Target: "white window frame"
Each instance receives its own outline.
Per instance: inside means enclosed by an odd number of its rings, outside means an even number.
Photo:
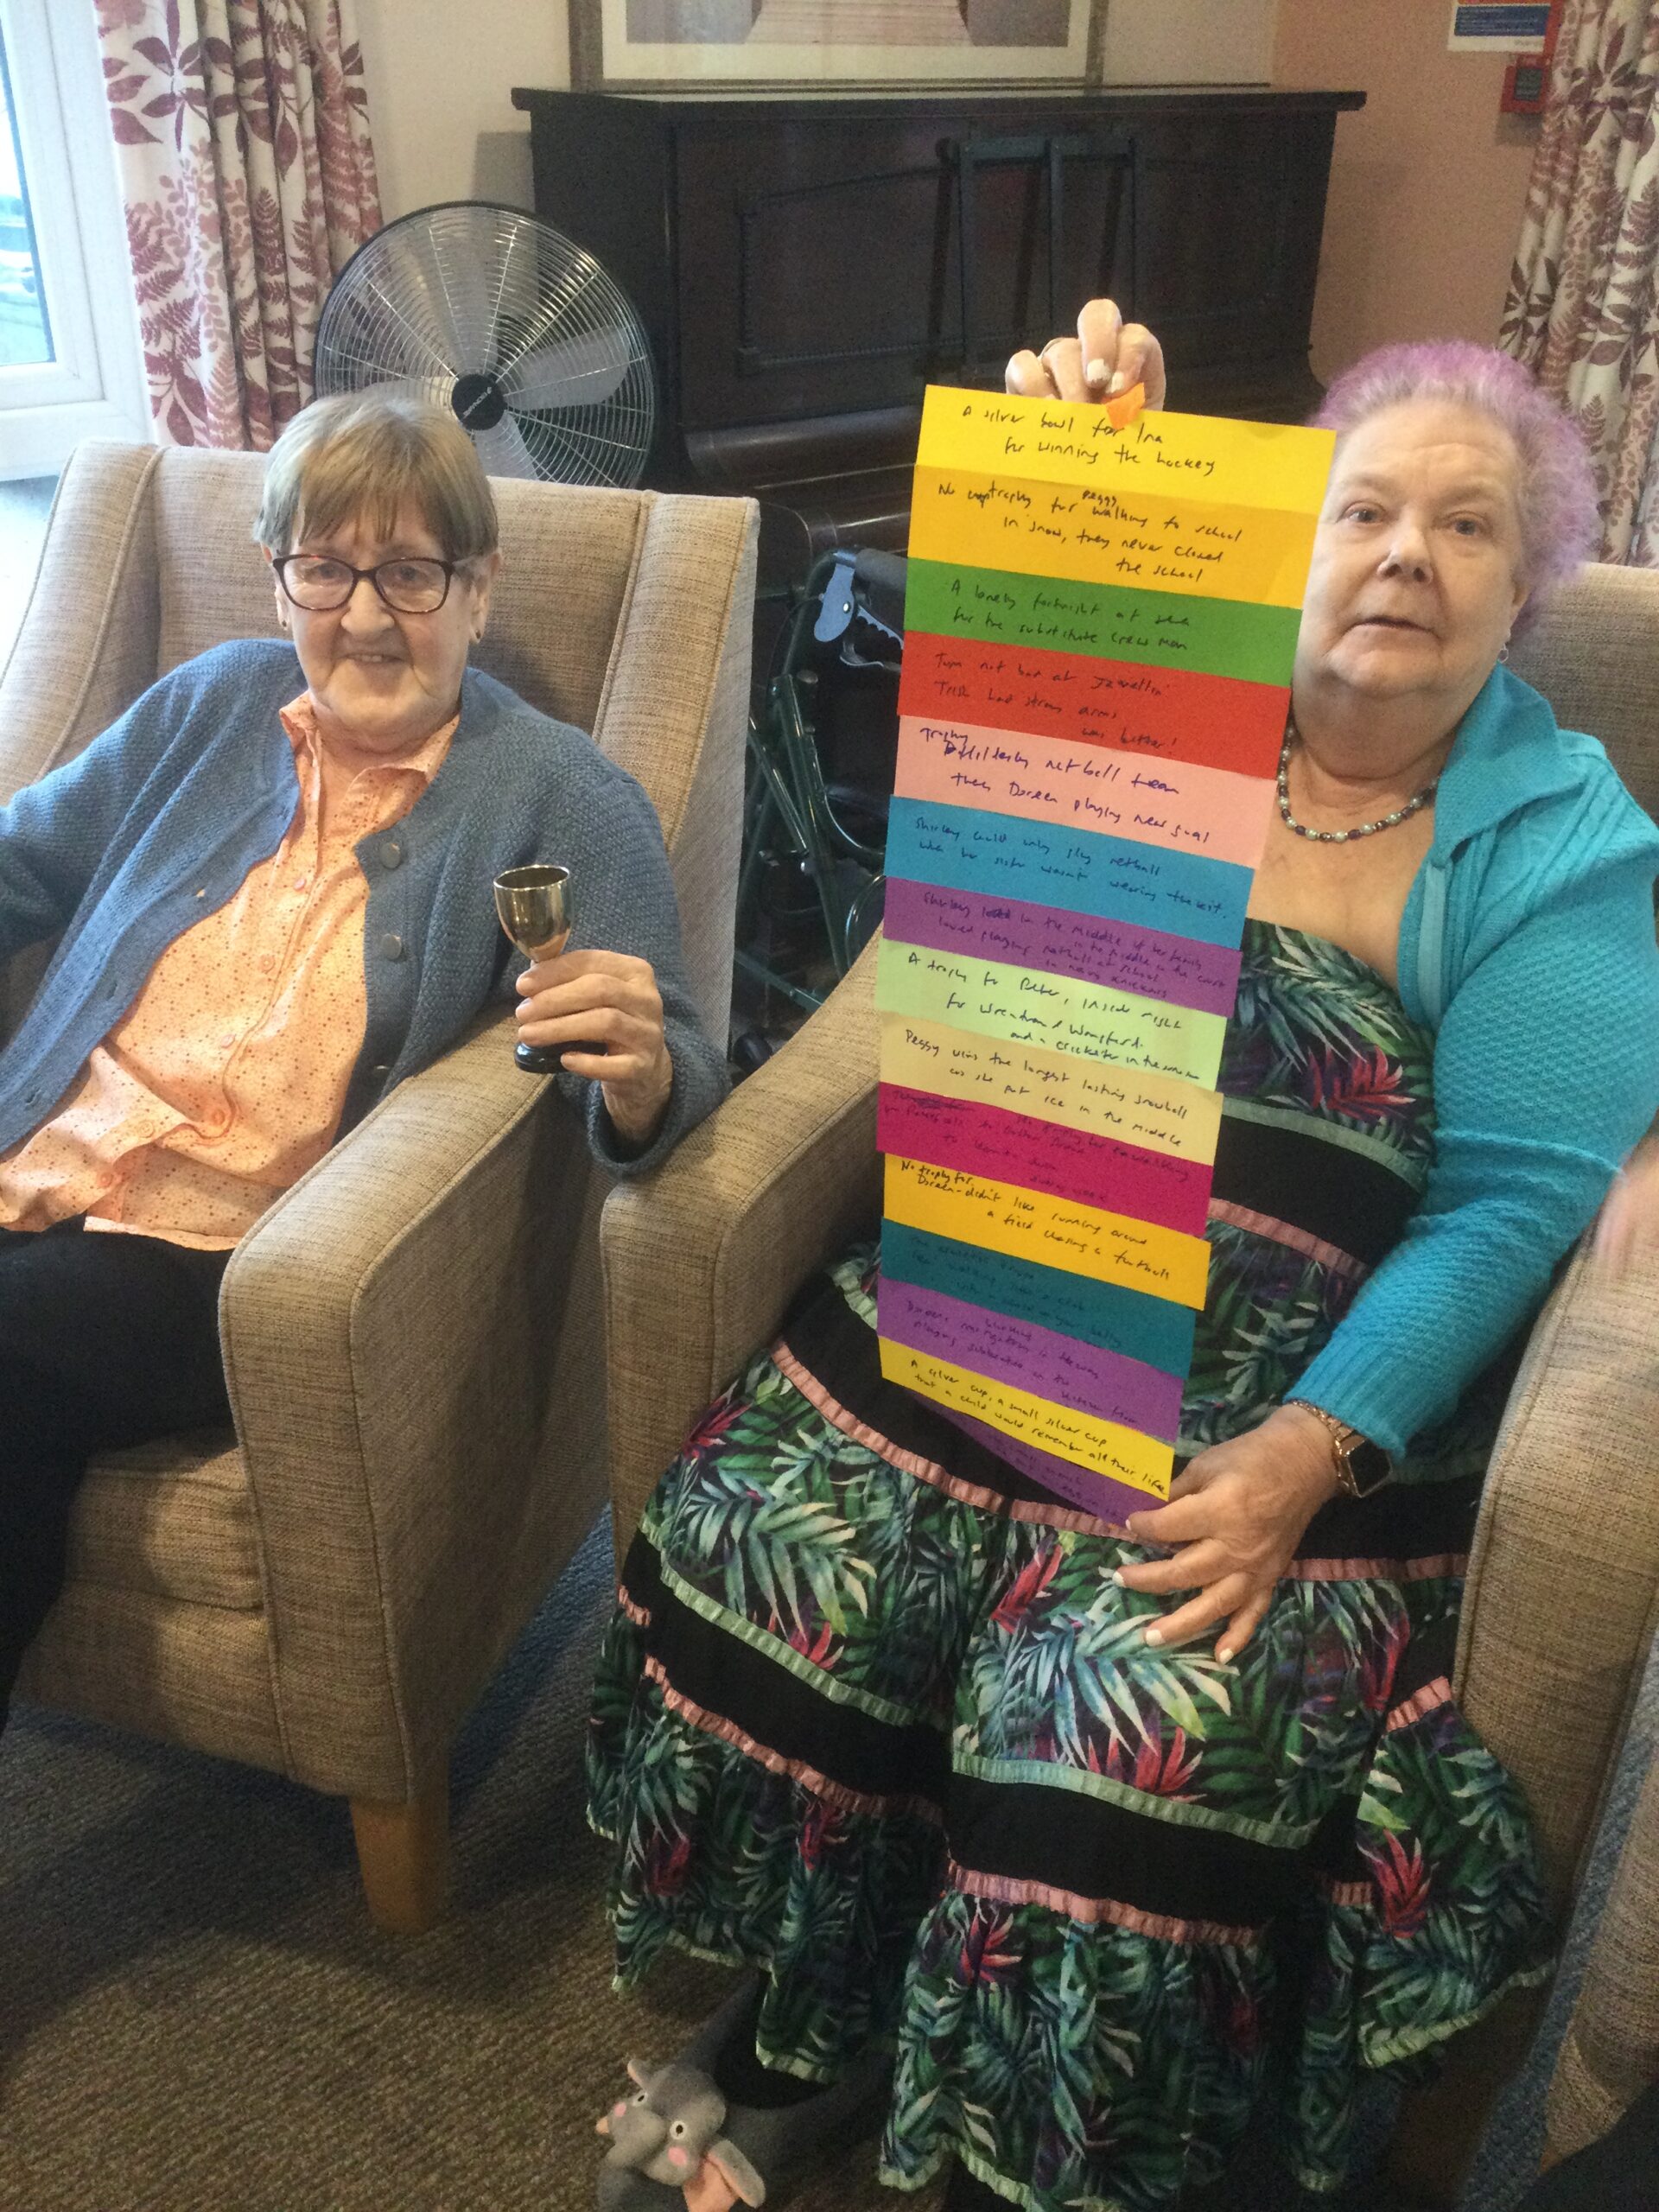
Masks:
[[[52,363],[0,367],[0,480],[56,474],[80,439],[97,436],[152,442],[134,288],[93,6],[86,0],[68,7],[47,0],[0,0],[0,12],[19,141],[54,354]]]

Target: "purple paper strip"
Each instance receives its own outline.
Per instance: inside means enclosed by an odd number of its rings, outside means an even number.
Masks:
[[[1172,1444],[1178,1434],[1183,1379],[1086,1342],[942,1294],[883,1278],[878,1288],[878,1325],[880,1336],[1007,1385]]]
[[[1112,1525],[1121,1527],[1128,1514],[1157,1510],[1167,1502],[1154,1494],[1123,1484],[1047,1453],[972,1417],[930,1401],[930,1408],[1034,1482],[1066,1503]]]
[[[887,883],[884,924],[887,937],[941,951],[962,953],[1071,977],[1227,1017],[1232,1012],[1241,960],[1239,950],[1036,904],[947,889],[893,876]]]

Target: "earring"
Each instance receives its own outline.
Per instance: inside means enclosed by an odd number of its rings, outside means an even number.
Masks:
[[[1507,639],[1498,652],[1497,658],[1500,663],[1507,663],[1510,658],[1510,645]]]

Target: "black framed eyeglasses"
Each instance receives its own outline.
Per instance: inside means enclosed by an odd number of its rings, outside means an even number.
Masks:
[[[294,604],[308,612],[338,611],[348,603],[359,581],[368,578],[385,604],[394,612],[422,615],[437,611],[446,601],[453,577],[463,563],[428,557],[404,557],[388,560],[362,569],[336,558],[301,553],[272,557],[272,564],[284,593]]]

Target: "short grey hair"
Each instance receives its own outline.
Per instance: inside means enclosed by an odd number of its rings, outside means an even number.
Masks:
[[[270,454],[253,537],[268,551],[277,556],[295,550],[297,531],[325,536],[361,518],[383,538],[391,536],[405,502],[416,506],[451,562],[482,557],[498,550],[499,525],[494,499],[472,440],[456,416],[446,409],[403,393],[372,390],[314,401],[289,423]]]

